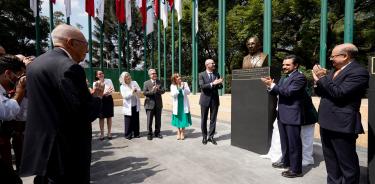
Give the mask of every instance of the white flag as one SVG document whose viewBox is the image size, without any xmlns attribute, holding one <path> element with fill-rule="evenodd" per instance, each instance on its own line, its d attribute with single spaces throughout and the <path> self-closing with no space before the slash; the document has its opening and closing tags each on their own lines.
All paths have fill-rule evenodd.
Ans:
<svg viewBox="0 0 375 184">
<path fill-rule="evenodd" d="M 148 0 L 147 3 L 147 16 L 146 31 L 146 35 L 148 35 L 148 34 L 153 32 L 154 30 L 154 15 L 153 4 L 152 0 Z"/>
<path fill-rule="evenodd" d="M 99 5 L 97 11 L 97 15 L 99 20 L 103 23 L 104 19 L 104 6 L 105 0 L 100 0 Z"/>
<path fill-rule="evenodd" d="M 168 24 L 168 7 L 167 0 L 161 0 L 160 9 L 160 17 L 163 22 L 164 29 L 165 28 L 167 28 Z"/>
<path fill-rule="evenodd" d="M 194 0 L 195 4 L 194 2 L 195 6 L 195 33 L 199 32 L 198 31 L 198 0 Z"/>
<path fill-rule="evenodd" d="M 66 17 L 70 17 L 71 13 L 71 0 L 64 0 L 66 15 Z"/>
<path fill-rule="evenodd" d="M 30 7 L 33 12 L 34 17 L 38 16 L 37 15 L 37 6 L 38 8 L 37 2 L 39 1 L 35 0 L 30 0 Z"/>
<path fill-rule="evenodd" d="M 130 30 L 132 22 L 131 11 L 131 0 L 125 0 L 125 11 L 126 21 L 127 29 Z"/>
<path fill-rule="evenodd" d="M 174 7 L 177 13 L 178 17 L 178 23 L 182 18 L 182 1 L 180 0 L 174 0 Z"/>
</svg>

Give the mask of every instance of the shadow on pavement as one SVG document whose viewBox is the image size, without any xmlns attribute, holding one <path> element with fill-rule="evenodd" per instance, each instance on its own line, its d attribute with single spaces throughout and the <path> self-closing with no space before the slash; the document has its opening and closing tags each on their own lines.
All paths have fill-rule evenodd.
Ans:
<svg viewBox="0 0 375 184">
<path fill-rule="evenodd" d="M 142 183 L 147 178 L 154 175 L 159 172 L 164 170 L 159 170 L 155 169 L 160 165 L 156 165 L 151 167 L 145 168 L 148 164 L 148 158 L 127 157 L 116 160 L 108 161 L 101 161 L 97 162 L 91 166 L 91 183 L 103 184 L 110 183 L 119 183 L 123 184 L 138 183 Z"/>
</svg>

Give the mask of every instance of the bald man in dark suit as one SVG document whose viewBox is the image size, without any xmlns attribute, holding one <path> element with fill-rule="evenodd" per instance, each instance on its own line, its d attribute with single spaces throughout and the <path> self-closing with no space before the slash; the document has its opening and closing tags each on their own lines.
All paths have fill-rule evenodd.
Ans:
<svg viewBox="0 0 375 184">
<path fill-rule="evenodd" d="M 365 94 L 368 87 L 369 75 L 367 70 L 354 60 L 358 52 L 358 48 L 354 44 L 347 43 L 338 45 L 333 49 L 330 59 L 334 68 L 330 73 L 316 64 L 313 69 L 313 76 L 316 84 L 315 91 L 321 98 L 319 109 L 318 119 L 320 126 L 320 132 L 327 172 L 327 184 L 359 184 L 360 170 L 358 158 L 356 151 L 356 140 L 359 133 L 364 133 L 361 121 L 360 109 L 361 103 L 361 99 Z"/>
</svg>

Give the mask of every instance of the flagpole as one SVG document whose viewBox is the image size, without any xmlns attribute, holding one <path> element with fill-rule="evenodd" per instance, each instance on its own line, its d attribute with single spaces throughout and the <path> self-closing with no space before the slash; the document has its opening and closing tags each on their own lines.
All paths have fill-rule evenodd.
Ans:
<svg viewBox="0 0 375 184">
<path fill-rule="evenodd" d="M 39 8 L 39 0 L 36 0 L 36 15 L 35 20 L 36 24 L 35 28 L 36 32 L 36 56 L 39 56 L 40 54 L 40 26 L 39 28 L 40 24 Z"/>
<path fill-rule="evenodd" d="M 127 27 L 126 27 L 125 31 L 126 37 L 126 63 L 125 61 L 126 65 L 126 70 L 130 71 L 128 70 L 130 70 L 129 63 L 130 65 L 129 59 L 130 53 L 129 48 L 130 50 L 129 43 L 129 31 Z"/>
<path fill-rule="evenodd" d="M 174 5 L 170 8 L 172 8 L 171 25 L 172 23 L 171 27 L 172 31 L 171 29 L 172 39 L 172 54 L 171 59 L 172 65 L 171 69 L 172 67 L 172 72 L 170 73 L 174 74 L 175 71 L 174 68 L 175 63 L 174 62 L 175 57 L 174 56 L 175 46 L 174 29 Z"/>
<path fill-rule="evenodd" d="M 194 95 L 196 94 L 195 83 L 196 78 L 195 75 L 195 3 L 194 1 L 196 0 L 192 0 L 192 90 Z"/>
<path fill-rule="evenodd" d="M 147 36 L 146 29 L 147 31 L 147 27 L 145 24 L 144 29 L 144 78 L 146 82 L 147 76 L 147 59 L 146 61 L 147 57 L 146 58 L 147 50 Z M 147 14 L 146 15 L 147 17 Z M 146 19 L 147 21 L 147 18 Z"/>
<path fill-rule="evenodd" d="M 195 91 L 197 94 L 198 90 L 198 81 L 197 76 L 198 78 L 198 64 L 199 66 L 198 61 L 198 33 L 199 32 L 195 31 Z M 195 0 L 195 3 L 197 7 L 198 5 L 198 0 Z M 198 8 L 197 11 L 195 11 L 195 15 L 198 15 Z M 195 25 L 195 29 L 196 27 L 197 26 L 199 25 Z M 196 20 L 194 20 L 198 22 L 200 21 Z M 195 18 L 198 19 L 198 16 Z M 193 9 L 195 10 L 195 8 Z"/>
<path fill-rule="evenodd" d="M 88 15 L 88 26 L 89 42 L 89 59 L 90 73 L 90 77 L 91 77 L 90 79 L 91 81 L 90 80 L 91 84 L 94 80 L 93 70 L 92 63 L 92 33 L 91 28 L 92 30 L 91 21 L 91 17 L 92 16 Z"/>
<path fill-rule="evenodd" d="M 164 73 L 164 89 L 166 89 L 166 76 L 167 78 L 166 74 L 167 76 L 166 72 L 167 74 L 166 69 L 167 69 L 166 64 L 166 28 L 164 27 L 163 39 L 164 43 L 164 48 L 163 52 L 164 51 L 163 59 L 164 67 L 163 65 L 164 69 L 163 71 Z"/>
<path fill-rule="evenodd" d="M 54 18 L 53 13 L 53 2 L 50 0 L 49 0 L 49 4 L 50 18 L 50 43 L 49 48 L 52 49 L 53 49 L 53 42 L 52 38 L 51 33 L 54 28 L 54 25 L 53 16 Z"/>
<path fill-rule="evenodd" d="M 160 1 L 158 1 L 159 4 L 157 8 L 158 8 L 158 15 L 157 26 L 158 30 L 157 34 L 158 44 L 157 42 L 158 48 L 158 75 L 160 78 L 161 74 L 161 35 L 160 31 L 161 33 L 161 29 L 160 12 Z"/>
<path fill-rule="evenodd" d="M 181 70 L 181 58 L 182 60 L 181 56 L 182 52 L 181 47 L 181 37 L 182 39 L 181 30 L 181 21 L 178 22 L 179 31 L 178 46 L 179 47 L 178 50 L 179 54 L 178 52 L 179 64 L 179 74 L 182 75 Z"/>
<path fill-rule="evenodd" d="M 151 68 L 154 68 L 154 41 L 153 43 L 154 37 L 154 32 L 152 32 L 151 35 L 151 40 L 150 38 L 151 46 L 150 58 L 151 62 Z"/>
<path fill-rule="evenodd" d="M 119 20 L 118 22 L 118 64 L 119 74 L 121 73 L 122 67 L 121 68 L 122 62 L 121 56 L 122 54 L 121 55 L 122 51 L 122 33 L 121 24 Z"/>
<path fill-rule="evenodd" d="M 103 33 L 104 29 L 104 22 L 105 21 L 101 22 L 100 27 L 101 25 L 100 30 L 100 68 L 102 72 L 103 70 L 103 47 L 104 37 Z"/>
</svg>

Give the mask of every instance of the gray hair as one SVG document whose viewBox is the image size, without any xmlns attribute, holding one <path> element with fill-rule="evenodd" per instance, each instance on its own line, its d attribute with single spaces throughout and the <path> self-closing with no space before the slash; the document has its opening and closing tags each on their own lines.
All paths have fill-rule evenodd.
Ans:
<svg viewBox="0 0 375 184">
<path fill-rule="evenodd" d="M 208 59 L 205 61 L 205 65 L 207 65 L 211 62 L 215 62 L 214 61 L 213 59 Z"/>
<path fill-rule="evenodd" d="M 155 71 L 156 73 L 156 70 L 152 68 L 148 70 L 148 75 L 150 75 L 152 71 Z"/>
<path fill-rule="evenodd" d="M 125 85 L 126 84 L 124 80 L 124 77 L 129 76 L 131 76 L 130 73 L 126 72 L 122 72 L 119 78 L 119 82 L 123 85 Z"/>
<path fill-rule="evenodd" d="M 338 46 L 342 46 L 341 52 L 343 52 L 347 54 L 350 58 L 354 58 L 356 57 L 358 53 L 358 48 L 353 44 L 349 43 L 345 43 Z"/>
</svg>

